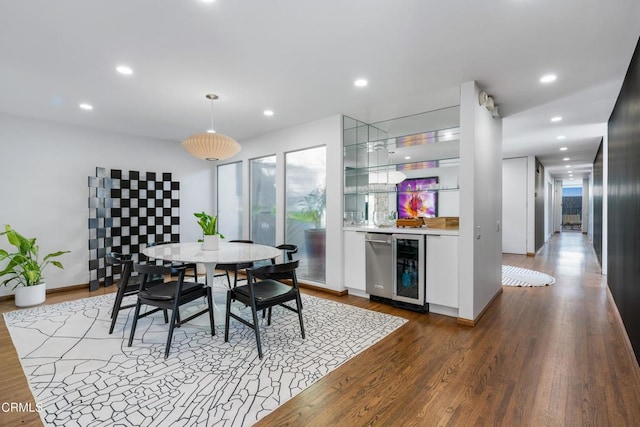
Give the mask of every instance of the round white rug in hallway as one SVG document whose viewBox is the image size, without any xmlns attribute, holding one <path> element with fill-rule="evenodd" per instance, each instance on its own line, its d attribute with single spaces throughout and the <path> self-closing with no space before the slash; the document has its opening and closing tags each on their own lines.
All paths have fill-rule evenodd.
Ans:
<svg viewBox="0 0 640 427">
<path fill-rule="evenodd" d="M 507 286 L 527 287 L 542 286 L 547 286 L 555 283 L 556 279 L 550 275 L 536 271 L 518 267 L 507 265 L 502 265 L 502 285 Z"/>
</svg>

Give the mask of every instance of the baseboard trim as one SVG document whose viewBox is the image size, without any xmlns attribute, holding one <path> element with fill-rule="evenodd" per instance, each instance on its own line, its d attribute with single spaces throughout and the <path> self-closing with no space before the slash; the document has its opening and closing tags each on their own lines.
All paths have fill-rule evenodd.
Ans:
<svg viewBox="0 0 640 427">
<path fill-rule="evenodd" d="M 535 257 L 535 253 L 527 252 L 526 256 L 529 257 Z"/>
<path fill-rule="evenodd" d="M 46 294 L 48 295 L 58 293 L 86 288 L 88 289 L 89 285 L 88 283 L 83 283 L 85 284 L 72 285 L 58 288 L 46 289 Z M 16 299 L 14 294 L 9 294 L 11 295 L 6 295 L 0 296 L 0 302 Z"/>
<path fill-rule="evenodd" d="M 344 296 L 348 295 L 348 290 L 346 289 L 340 291 L 326 288 L 319 286 L 313 285 L 299 281 L 298 283 L 300 288 L 303 288 L 312 290 L 327 293 L 336 296 Z"/>
<path fill-rule="evenodd" d="M 462 318 L 458 317 L 456 321 L 458 325 L 470 327 L 475 327 L 486 312 L 489 308 L 497 299 L 501 295 L 503 291 L 502 286 L 500 288 L 484 308 L 475 319 L 471 320 L 471 319 Z"/>
</svg>

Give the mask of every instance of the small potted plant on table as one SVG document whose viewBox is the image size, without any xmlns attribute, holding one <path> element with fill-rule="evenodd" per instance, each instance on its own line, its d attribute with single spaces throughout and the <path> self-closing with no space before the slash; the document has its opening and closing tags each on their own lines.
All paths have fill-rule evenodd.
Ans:
<svg viewBox="0 0 640 427">
<path fill-rule="evenodd" d="M 15 291 L 15 304 L 19 307 L 24 307 L 42 304 L 46 298 L 46 286 L 42 272 L 45 267 L 50 264 L 63 269 L 63 265 L 58 261 L 52 259 L 70 251 L 59 251 L 47 254 L 40 262 L 39 257 L 39 247 L 36 243 L 36 238 L 26 238 L 14 230 L 9 225 L 5 225 L 5 231 L 0 236 L 6 235 L 9 243 L 16 248 L 18 252 L 10 253 L 4 249 L 0 249 L 0 262 L 9 261 L 4 267 L 0 267 L 0 278 L 4 278 L 0 285 L 8 286 L 12 284 Z"/>
<path fill-rule="evenodd" d="M 219 248 L 220 238 L 224 238 L 224 236 L 218 232 L 217 225 L 217 216 L 212 216 L 208 214 L 204 212 L 198 213 L 194 213 L 194 215 L 198 220 L 198 224 L 201 228 L 203 232 L 203 250 L 218 250 Z"/>
</svg>

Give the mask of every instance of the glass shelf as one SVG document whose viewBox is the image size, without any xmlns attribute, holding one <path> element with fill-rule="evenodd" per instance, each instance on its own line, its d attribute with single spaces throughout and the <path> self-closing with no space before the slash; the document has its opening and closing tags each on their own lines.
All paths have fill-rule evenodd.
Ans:
<svg viewBox="0 0 640 427">
<path fill-rule="evenodd" d="M 434 194 L 440 205 L 445 205 L 447 213 L 459 211 L 458 186 L 460 131 L 459 122 L 460 106 L 447 108 L 372 124 L 368 124 L 345 116 L 343 120 L 344 212 L 346 216 L 362 217 L 366 221 L 371 222 L 373 212 L 385 211 L 390 212 L 398 210 L 398 195 L 396 183 L 408 179 L 428 180 L 430 187 L 404 193 L 422 195 L 423 200 L 432 199 L 426 194 Z"/>
</svg>

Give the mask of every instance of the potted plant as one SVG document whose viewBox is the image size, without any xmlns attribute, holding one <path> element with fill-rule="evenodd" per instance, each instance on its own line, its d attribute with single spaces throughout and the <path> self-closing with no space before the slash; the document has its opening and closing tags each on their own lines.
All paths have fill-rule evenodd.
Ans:
<svg viewBox="0 0 640 427">
<path fill-rule="evenodd" d="M 10 253 L 4 249 L 0 249 L 0 262 L 8 260 L 7 264 L 0 272 L 0 278 L 5 278 L 0 284 L 4 286 L 14 285 L 16 306 L 23 307 L 40 304 L 46 300 L 46 286 L 43 275 L 43 269 L 50 264 L 62 269 L 64 268 L 60 262 L 52 259 L 70 251 L 59 251 L 47 254 L 40 262 L 39 255 L 39 247 L 36 243 L 36 238 L 26 238 L 14 230 L 9 225 L 5 225 L 5 230 L 0 235 L 6 235 L 9 243 L 16 248 L 18 252 Z"/>
<path fill-rule="evenodd" d="M 203 232 L 203 250 L 218 250 L 219 246 L 220 238 L 224 238 L 224 236 L 218 232 L 217 225 L 217 216 L 212 216 L 208 214 L 204 212 L 198 213 L 194 213 L 194 215 L 198 220 L 198 224 L 201 228 Z"/>
</svg>

